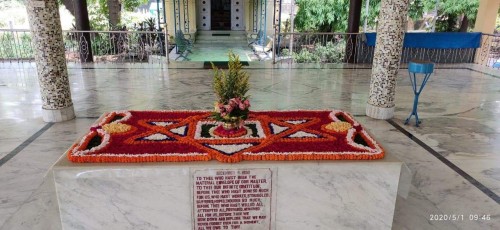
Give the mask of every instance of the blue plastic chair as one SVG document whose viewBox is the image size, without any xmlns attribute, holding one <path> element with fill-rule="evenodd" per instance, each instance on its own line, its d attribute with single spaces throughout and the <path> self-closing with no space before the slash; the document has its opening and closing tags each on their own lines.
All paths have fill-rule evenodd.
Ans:
<svg viewBox="0 0 500 230">
<path fill-rule="evenodd" d="M 411 113 L 404 123 L 406 125 L 408 124 L 412 116 L 414 115 L 416 119 L 416 126 L 419 127 L 420 122 L 417 111 L 418 101 L 420 93 L 421 93 L 434 69 L 434 63 L 427 61 L 413 60 L 408 63 L 408 68 L 410 79 L 414 93 L 415 94 L 413 108 Z M 417 79 L 417 74 L 423 75 L 423 80 L 418 90 Z"/>
<path fill-rule="evenodd" d="M 498 59 L 493 63 L 492 67 L 495 68 L 500 68 L 500 59 Z"/>
<path fill-rule="evenodd" d="M 265 38 L 264 36 L 264 32 L 261 30 L 259 30 L 257 34 L 251 34 L 250 37 L 252 39 L 254 39 L 248 43 L 248 46 L 251 47 L 253 45 L 264 45 Z"/>
</svg>

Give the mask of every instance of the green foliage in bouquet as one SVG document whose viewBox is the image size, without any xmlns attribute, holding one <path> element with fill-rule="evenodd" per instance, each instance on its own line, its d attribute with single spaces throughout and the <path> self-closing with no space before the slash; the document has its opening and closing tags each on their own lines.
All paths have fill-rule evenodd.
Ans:
<svg viewBox="0 0 500 230">
<path fill-rule="evenodd" d="M 219 69 L 212 63 L 212 67 L 214 70 L 214 78 L 213 88 L 217 97 L 217 100 L 215 104 L 215 112 L 211 115 L 215 120 L 227 122 L 236 122 L 247 119 L 250 105 L 247 94 L 249 87 L 249 74 L 242 70 L 242 65 L 239 59 L 239 56 L 230 51 L 229 54 L 229 62 L 228 64 L 229 68 L 227 72 Z"/>
<path fill-rule="evenodd" d="M 242 64 L 241 64 L 238 56 L 231 51 L 229 53 L 229 64 L 228 62 L 229 69 L 227 73 L 219 69 L 212 63 L 212 67 L 214 70 L 214 83 L 213 87 L 217 97 L 218 97 L 218 102 L 223 103 L 227 103 L 229 99 L 238 97 L 240 98 L 244 98 L 249 89 L 249 84 L 248 82 L 249 78 L 248 73 L 242 70 Z"/>
</svg>

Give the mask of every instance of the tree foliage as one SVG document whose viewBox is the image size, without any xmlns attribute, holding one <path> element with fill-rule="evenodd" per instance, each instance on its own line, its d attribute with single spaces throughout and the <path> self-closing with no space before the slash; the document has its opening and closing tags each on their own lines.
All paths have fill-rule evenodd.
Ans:
<svg viewBox="0 0 500 230">
<path fill-rule="evenodd" d="M 98 12 L 106 16 L 109 21 L 110 26 L 116 29 L 120 24 L 122 5 L 124 10 L 129 11 L 133 11 L 137 7 L 143 4 L 148 3 L 148 0 L 89 0 L 89 3 L 99 6 L 98 8 Z"/>
<path fill-rule="evenodd" d="M 295 0 L 299 8 L 294 22 L 296 27 L 299 31 L 334 32 L 342 32 L 346 31 L 349 11 L 349 0 Z M 437 3 L 438 15 L 438 20 L 447 20 L 456 21 L 465 14 L 471 25 L 474 23 L 480 0 L 410 0 L 409 10 L 408 14 L 410 18 L 414 20 L 421 19 L 424 13 L 435 10 Z M 380 5 L 381 0 L 370 0 L 369 7 L 369 13 L 365 14 L 366 0 L 363 1 L 361 20 L 367 19 L 368 24 L 372 27 L 376 26 Z"/>
<path fill-rule="evenodd" d="M 86 0 L 87 2 L 91 27 L 96 30 L 107 30 L 111 27 L 116 28 L 120 25 L 120 20 L 122 8 L 126 11 L 132 11 L 136 8 L 143 4 L 147 4 L 149 0 Z M 80 0 L 57 0 L 61 3 L 68 9 L 73 16 L 75 15 L 74 9 L 75 11 L 74 1 L 82 1 Z M 113 6 L 111 9 L 109 8 L 110 2 Z"/>
<path fill-rule="evenodd" d="M 478 10 L 479 4 L 479 0 L 441 0 L 443 1 L 439 1 L 438 9 L 444 13 L 447 14 L 462 15 L 462 14 L 466 15 L 468 19 L 474 21 L 476 17 Z M 425 0 L 428 1 L 436 1 L 434 0 Z"/>
<path fill-rule="evenodd" d="M 132 11 L 136 8 L 143 4 L 149 3 L 148 2 L 148 0 L 119 0 L 119 1 L 123 6 L 124 9 L 128 11 Z M 108 1 L 106 0 L 88 0 L 89 3 L 93 4 L 98 3 L 99 7 L 98 9 L 101 13 L 106 14 L 109 12 L 108 5 Z"/>
<path fill-rule="evenodd" d="M 468 23 L 468 25 L 473 25 L 475 21 L 478 10 L 479 4 L 479 0 L 447 0 L 438 3 L 438 17 L 436 23 L 436 31 L 445 31 L 449 32 L 454 31 L 458 31 L 460 27 L 464 32 L 468 29 L 459 24 L 456 23 L 460 21 L 463 23 Z"/>
<path fill-rule="evenodd" d="M 295 27 L 301 31 L 316 31 L 320 32 L 339 31 L 344 31 L 347 27 L 349 4 L 349 0 L 296 0 L 299 9 L 295 17 Z"/>
<path fill-rule="evenodd" d="M 410 0 L 408 10 L 408 17 L 412 19 L 412 20 L 416 20 L 421 19 L 424 13 L 434 10 L 436 2 L 436 0 Z M 365 9 L 367 0 L 363 1 L 362 17 L 361 18 L 363 22 L 366 17 L 369 26 L 375 27 L 378 17 L 380 10 L 380 6 L 381 0 L 370 0 L 369 11 L 367 15 Z M 460 0 L 463 1 L 469 1 L 467 0 Z M 440 0 L 445 1 L 447 0 Z"/>
</svg>

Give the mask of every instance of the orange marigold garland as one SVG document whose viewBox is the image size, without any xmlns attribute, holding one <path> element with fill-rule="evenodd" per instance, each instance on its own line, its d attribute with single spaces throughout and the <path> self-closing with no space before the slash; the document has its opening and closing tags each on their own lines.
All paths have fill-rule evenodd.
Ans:
<svg viewBox="0 0 500 230">
<path fill-rule="evenodd" d="M 348 130 L 352 128 L 352 126 L 349 122 L 339 121 L 335 121 L 337 122 L 332 122 L 324 126 L 323 125 L 324 130 L 330 131 L 331 132 L 335 132 L 344 133 L 348 131 Z"/>
<path fill-rule="evenodd" d="M 236 162 L 244 160 L 370 160 L 383 158 L 384 151 L 352 116 L 345 112 L 337 111 L 274 111 L 252 112 L 244 126 L 233 133 L 225 133 L 221 130 L 217 130 L 218 123 L 210 118 L 211 113 L 207 111 L 116 111 L 105 114 L 95 125 L 90 128 L 90 132 L 86 135 L 68 151 L 68 158 L 74 162 L 118 162 L 205 161 L 214 159 L 224 162 Z"/>
<path fill-rule="evenodd" d="M 120 133 L 124 133 L 130 130 L 131 130 L 131 126 L 126 124 L 118 123 L 112 123 L 110 124 L 106 124 L 103 126 L 102 127 L 106 132 L 111 134 Z"/>
</svg>

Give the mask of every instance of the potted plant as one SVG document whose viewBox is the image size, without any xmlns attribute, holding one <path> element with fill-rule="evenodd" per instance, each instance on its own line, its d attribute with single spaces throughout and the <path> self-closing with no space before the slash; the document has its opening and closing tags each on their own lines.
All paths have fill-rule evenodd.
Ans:
<svg viewBox="0 0 500 230">
<path fill-rule="evenodd" d="M 248 95 L 246 95 L 249 89 L 249 74 L 242 70 L 242 65 L 239 60 L 239 56 L 230 51 L 229 54 L 229 62 L 228 64 L 229 68 L 227 72 L 219 69 L 212 63 L 212 67 L 214 71 L 213 86 L 217 99 L 215 103 L 214 111 L 212 114 L 212 118 L 220 122 L 222 127 L 229 132 L 235 132 L 243 127 L 245 121 L 248 117 L 250 104 Z"/>
</svg>

